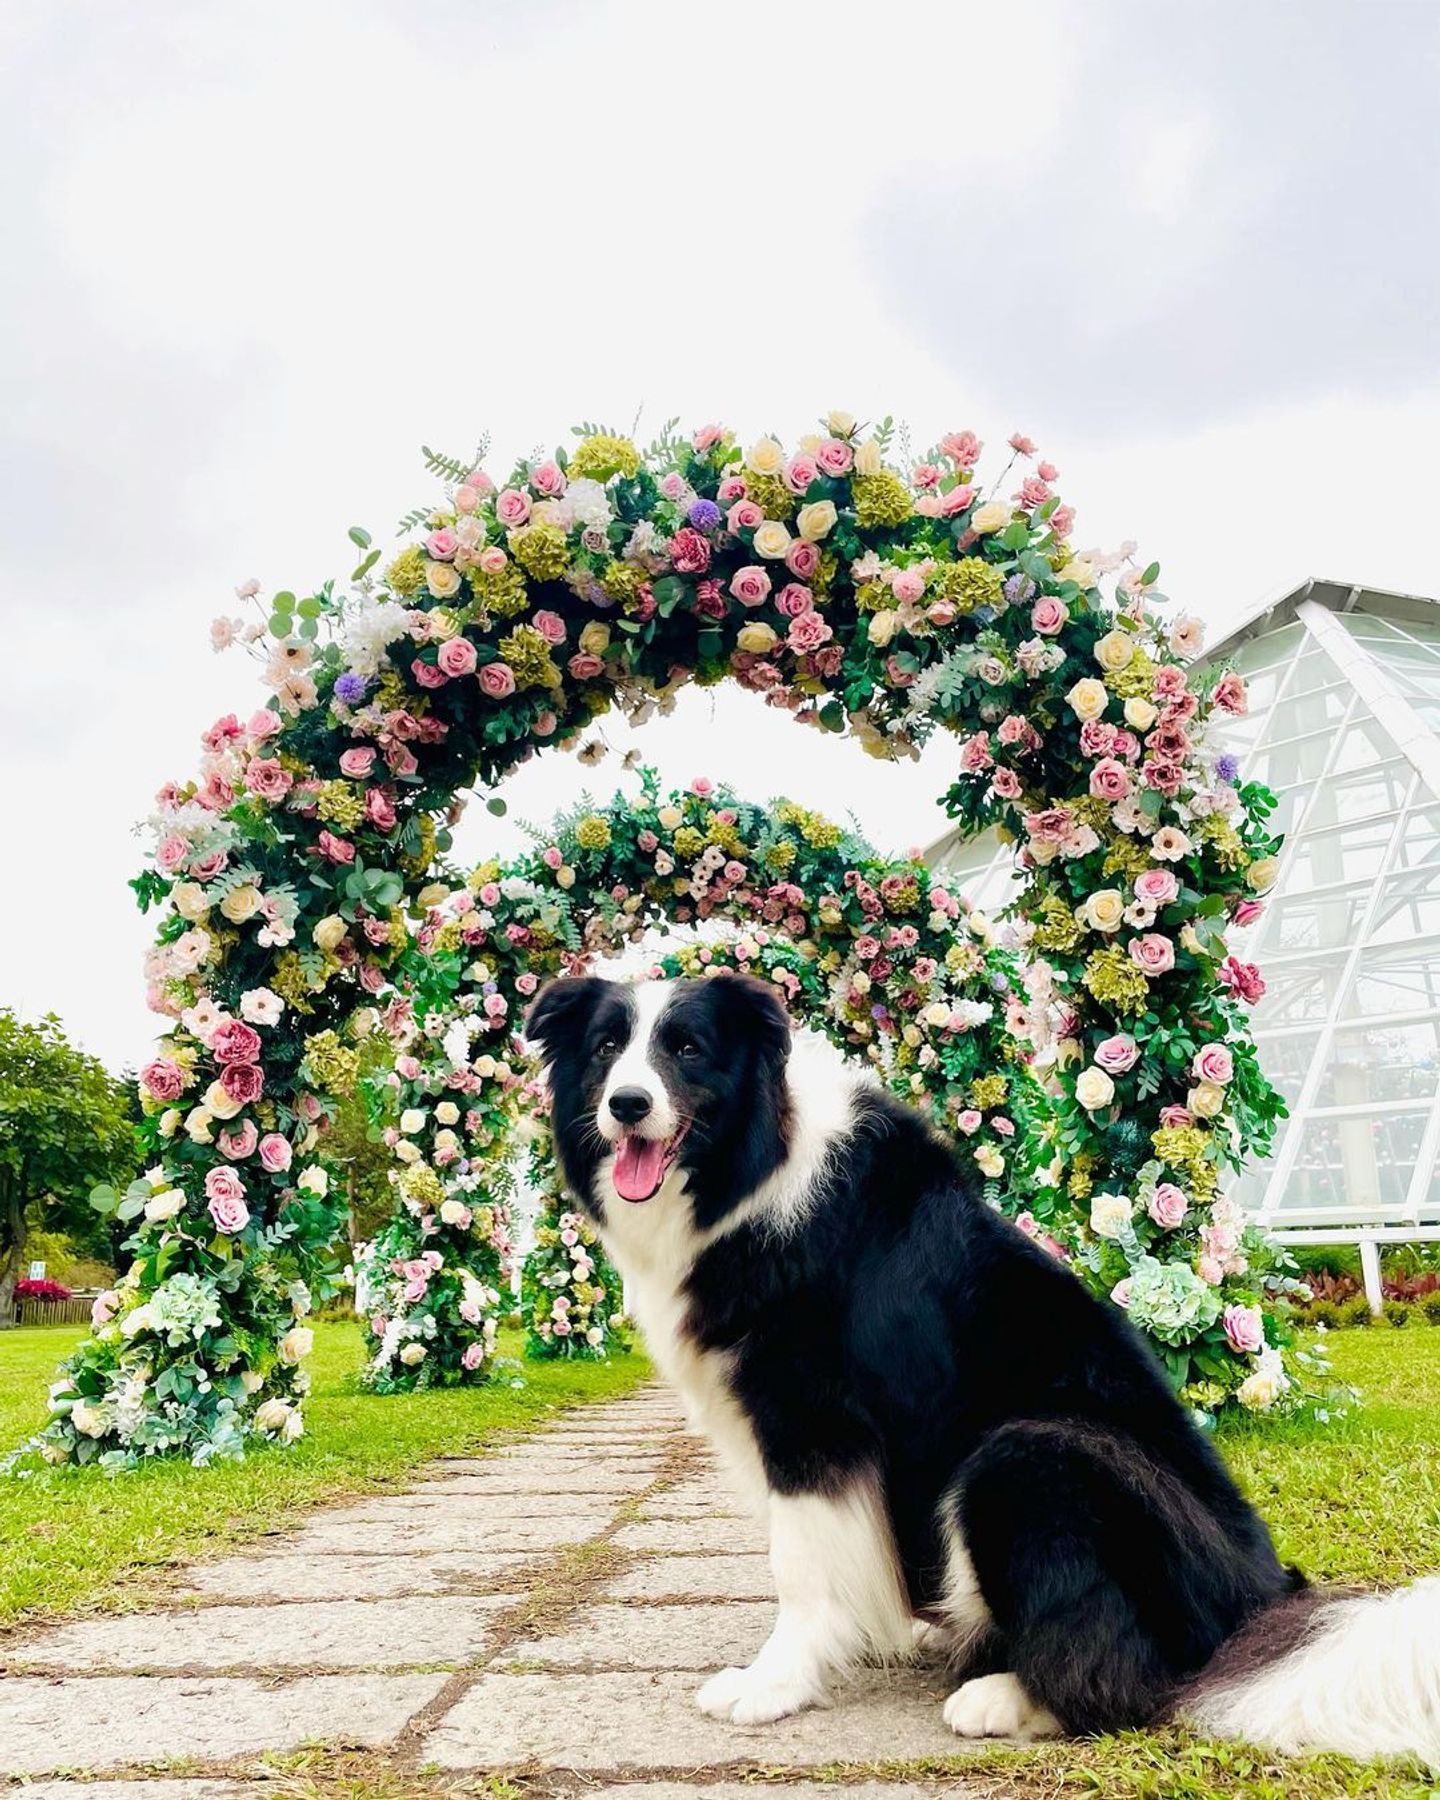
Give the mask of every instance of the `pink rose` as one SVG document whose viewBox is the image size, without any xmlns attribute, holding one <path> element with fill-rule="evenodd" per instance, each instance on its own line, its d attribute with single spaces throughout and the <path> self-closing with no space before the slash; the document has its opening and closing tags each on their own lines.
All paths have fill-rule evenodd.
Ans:
<svg viewBox="0 0 1440 1800">
<path fill-rule="evenodd" d="M 1247 1004 L 1255 1004 L 1265 993 L 1266 985 L 1256 965 L 1242 962 L 1232 956 L 1227 958 L 1220 971 L 1220 982 Z"/>
<path fill-rule="evenodd" d="M 850 445 L 840 439 L 831 437 L 822 441 L 816 449 L 815 459 L 818 466 L 828 477 L 837 478 L 846 475 L 853 466 L 854 456 Z"/>
<path fill-rule="evenodd" d="M 803 539 L 794 539 L 788 547 L 784 558 L 787 569 L 802 581 L 810 580 L 818 568 L 822 557 L 819 544 Z"/>
<path fill-rule="evenodd" d="M 569 659 L 567 666 L 569 672 L 576 680 L 583 681 L 593 679 L 603 672 L 604 665 L 601 657 L 588 653 L 578 653 Z"/>
<path fill-rule="evenodd" d="M 1013 800 L 1020 797 L 1022 789 L 1018 776 L 1010 769 L 1002 767 L 996 769 L 992 784 L 995 793 L 1002 799 Z"/>
<path fill-rule="evenodd" d="M 163 873 L 175 873 L 184 865 L 189 855 L 189 846 L 186 840 L 178 835 L 172 834 L 163 839 L 158 846 L 156 853 L 156 862 Z"/>
<path fill-rule="evenodd" d="M 1134 891 L 1138 898 L 1155 906 L 1167 905 L 1178 897 L 1179 887 L 1178 881 L 1173 871 L 1167 868 L 1152 868 L 1144 871 L 1134 880 Z"/>
<path fill-rule="evenodd" d="M 679 528 L 669 542 L 669 551 L 673 567 L 680 573 L 693 574 L 703 574 L 709 569 L 712 556 L 711 546 L 697 530 L 688 525 Z"/>
<path fill-rule="evenodd" d="M 461 635 L 441 643 L 437 652 L 437 665 L 448 677 L 457 678 L 471 674 L 476 667 L 477 657 L 474 644 Z"/>
<path fill-rule="evenodd" d="M 1172 1183 L 1159 1183 L 1154 1191 L 1147 1208 L 1150 1218 L 1164 1229 L 1175 1229 L 1183 1222 L 1188 1210 L 1188 1202 L 1184 1192 Z"/>
<path fill-rule="evenodd" d="M 971 468 L 978 462 L 983 446 L 974 432 L 967 430 L 948 434 L 942 440 L 940 446 L 941 452 L 962 468 Z"/>
<path fill-rule="evenodd" d="M 1231 1348 L 1239 1354 L 1254 1354 L 1263 1348 L 1265 1342 L 1263 1316 L 1258 1308 L 1233 1304 L 1226 1307 L 1222 1317 L 1223 1330 Z"/>
<path fill-rule="evenodd" d="M 219 1025 L 210 1038 L 209 1047 L 216 1060 L 223 1064 L 255 1062 L 261 1053 L 261 1040 L 257 1030 L 241 1020 L 230 1019 Z"/>
<path fill-rule="evenodd" d="M 797 654 L 804 654 L 817 649 L 833 636 L 832 628 L 818 612 L 810 611 L 799 615 L 792 620 L 786 639 L 788 645 Z"/>
<path fill-rule="evenodd" d="M 743 606 L 754 607 L 761 605 L 770 593 L 772 584 L 770 576 L 764 568 L 754 565 L 747 565 L 736 572 L 730 583 L 730 592 Z"/>
<path fill-rule="evenodd" d="M 365 795 L 365 815 L 368 822 L 378 830 L 388 832 L 396 825 L 398 816 L 392 795 L 383 788 L 369 788 Z"/>
<path fill-rule="evenodd" d="M 183 1092 L 185 1081 L 183 1072 L 178 1064 L 169 1058 L 155 1058 L 141 1071 L 140 1082 L 155 1099 L 164 1102 L 174 1101 Z"/>
<path fill-rule="evenodd" d="M 817 478 L 819 472 L 817 458 L 801 453 L 792 457 L 785 467 L 783 474 L 784 484 L 793 495 L 803 495 Z"/>
<path fill-rule="evenodd" d="M 1162 1127 L 1170 1129 L 1191 1125 L 1194 1121 L 1193 1116 L 1187 1107 L 1177 1104 L 1170 1104 L 1160 1110 L 1159 1122 Z"/>
<path fill-rule="evenodd" d="M 764 520 L 763 510 L 754 502 L 743 498 L 736 501 L 731 507 L 727 515 L 727 525 L 732 533 L 738 533 L 743 530 L 755 531 Z"/>
<path fill-rule="evenodd" d="M 439 664 L 429 664 L 417 657 L 411 664 L 411 672 L 417 685 L 424 690 L 434 690 L 446 684 L 449 678 Z"/>
<path fill-rule="evenodd" d="M 1129 1308 L 1131 1297 L 1131 1278 L 1127 1277 L 1119 1281 L 1111 1291 L 1110 1297 L 1113 1303 L 1122 1308 Z"/>
<path fill-rule="evenodd" d="M 254 1063 L 238 1063 L 228 1065 L 223 1069 L 220 1078 L 221 1086 L 229 1098 L 241 1104 L 249 1104 L 259 1099 L 264 1089 L 264 1075 L 261 1067 Z"/>
<path fill-rule="evenodd" d="M 781 589 L 776 597 L 775 603 L 778 611 L 790 618 L 797 617 L 813 608 L 813 596 L 809 588 L 798 583 L 791 582 Z"/>
<path fill-rule="evenodd" d="M 225 1168 L 211 1169 L 207 1176 L 205 1186 L 208 1199 L 208 1211 L 218 1231 L 226 1235 L 234 1235 L 244 1229 L 251 1216 L 246 1200 L 243 1184 L 233 1171 Z"/>
<path fill-rule="evenodd" d="M 1130 792 L 1131 786 L 1130 774 L 1123 764 L 1111 757 L 1104 757 L 1093 766 L 1089 780 L 1089 790 L 1092 796 L 1113 802 L 1122 799 Z"/>
<path fill-rule="evenodd" d="M 426 553 L 432 558 L 438 560 L 452 560 L 458 548 L 458 540 L 453 529 L 446 527 L 431 532 L 425 542 Z"/>
<path fill-rule="evenodd" d="M 251 1119 L 245 1119 L 236 1127 L 225 1127 L 218 1132 L 217 1143 L 222 1154 L 232 1160 L 244 1160 L 255 1152 L 258 1136 L 257 1127 Z"/>
<path fill-rule="evenodd" d="M 376 753 L 373 747 L 363 746 L 346 750 L 339 759 L 339 766 L 342 773 L 353 779 L 364 779 L 368 777 L 374 765 Z"/>
<path fill-rule="evenodd" d="M 557 497 L 563 493 L 567 485 L 567 478 L 564 472 L 555 461 L 547 459 L 536 466 L 530 473 L 530 485 L 540 494 L 548 498 Z"/>
<path fill-rule="evenodd" d="M 735 476 L 727 476 L 717 485 L 716 502 L 722 505 L 727 505 L 736 500 L 745 497 L 746 485 L 743 479 Z"/>
<path fill-rule="evenodd" d="M 462 1354 L 462 1367 L 468 1371 L 473 1371 L 481 1365 L 484 1359 L 485 1352 L 483 1343 L 478 1340 L 468 1345 Z"/>
<path fill-rule="evenodd" d="M 479 687 L 486 696 L 493 699 L 504 699 L 515 692 L 516 684 L 513 670 L 505 662 L 497 660 L 488 663 L 481 667 L 478 674 Z"/>
<path fill-rule="evenodd" d="M 976 1109 L 965 1109 L 958 1116 L 956 1122 L 958 1129 L 966 1135 L 973 1135 L 980 1127 L 983 1122 L 983 1115 Z"/>
<path fill-rule="evenodd" d="M 246 729 L 247 736 L 252 743 L 257 743 L 279 733 L 282 729 L 283 721 L 278 713 L 267 708 L 263 708 L 254 713 L 247 722 Z"/>
<path fill-rule="evenodd" d="M 1133 962 L 1150 978 L 1172 970 L 1176 961 L 1173 943 L 1169 938 L 1157 933 L 1150 933 L 1130 940 L 1129 952 Z"/>
<path fill-rule="evenodd" d="M 507 488 L 498 495 L 496 502 L 496 517 L 505 528 L 513 528 L 523 525 L 530 515 L 532 503 L 528 495 L 519 489 Z"/>
<path fill-rule="evenodd" d="M 244 778 L 247 788 L 261 798 L 271 801 L 281 800 L 293 784 L 293 776 L 277 760 L 261 758 L 250 761 L 246 768 Z"/>
<path fill-rule="evenodd" d="M 1192 1072 L 1198 1081 L 1224 1086 L 1230 1082 L 1234 1072 L 1233 1057 L 1229 1048 L 1221 1044 L 1211 1044 L 1201 1048 L 1194 1057 L 1192 1064 Z"/>
<path fill-rule="evenodd" d="M 1214 690 L 1213 699 L 1216 705 L 1233 714 L 1242 715 L 1248 710 L 1248 699 L 1244 679 L 1234 672 L 1229 672 L 1221 677 Z"/>
<path fill-rule="evenodd" d="M 1244 928 L 1252 924 L 1262 916 L 1264 908 L 1260 901 L 1248 898 L 1237 902 L 1233 912 L 1233 918 L 1237 927 Z"/>
<path fill-rule="evenodd" d="M 293 1155 L 292 1148 L 288 1140 L 280 1134 L 271 1132 L 259 1140 L 259 1160 L 266 1171 L 272 1173 L 283 1173 L 289 1170 Z"/>
<path fill-rule="evenodd" d="M 318 850 L 321 855 L 338 865 L 352 863 L 355 856 L 355 845 L 322 828 L 318 838 Z"/>
<path fill-rule="evenodd" d="M 565 641 L 567 630 L 563 618 L 556 612 L 547 609 L 536 612 L 532 621 L 535 628 L 547 642 L 553 646 L 557 646 Z"/>
<path fill-rule="evenodd" d="M 509 559 L 504 549 L 497 545 L 490 545 L 481 551 L 476 564 L 482 572 L 489 574 L 499 574 L 506 568 Z"/>
<path fill-rule="evenodd" d="M 1069 611 L 1064 602 L 1053 596 L 1042 596 L 1033 606 L 1031 616 L 1032 629 L 1044 636 L 1056 636 L 1068 621 Z"/>
<path fill-rule="evenodd" d="M 1126 1034 L 1117 1034 L 1103 1040 L 1095 1049 L 1093 1061 L 1110 1075 L 1126 1073 L 1134 1067 L 1139 1057 L 1139 1047 L 1133 1038 Z"/>
</svg>

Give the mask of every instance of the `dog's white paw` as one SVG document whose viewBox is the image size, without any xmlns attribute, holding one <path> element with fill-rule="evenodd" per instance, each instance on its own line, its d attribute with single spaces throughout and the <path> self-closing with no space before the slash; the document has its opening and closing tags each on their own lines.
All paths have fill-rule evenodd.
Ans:
<svg viewBox="0 0 1440 1800">
<path fill-rule="evenodd" d="M 923 1655 L 940 1654 L 950 1646 L 951 1634 L 945 1626 L 936 1621 L 917 1616 L 911 1619 L 912 1647 L 918 1653 Z"/>
<path fill-rule="evenodd" d="M 825 1697 L 814 1681 L 798 1676 L 779 1675 L 756 1664 L 746 1668 L 726 1668 L 710 1678 L 697 1693 L 696 1702 L 700 1709 L 711 1716 L 740 1725 L 768 1723 L 822 1702 Z"/>
<path fill-rule="evenodd" d="M 968 1737 L 1003 1737 L 1032 1738 L 1055 1735 L 1060 1731 L 1059 1723 L 1047 1710 L 1035 1704 L 1015 1676 L 1007 1672 L 992 1674 L 966 1681 L 947 1698 L 943 1710 L 944 1722 L 958 1735 Z"/>
</svg>

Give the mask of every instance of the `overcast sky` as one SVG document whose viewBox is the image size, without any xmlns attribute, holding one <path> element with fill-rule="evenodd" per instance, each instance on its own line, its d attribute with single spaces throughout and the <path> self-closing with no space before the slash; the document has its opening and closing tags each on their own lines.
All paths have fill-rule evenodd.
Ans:
<svg viewBox="0 0 1440 1800">
<path fill-rule="evenodd" d="M 193 771 L 204 726 L 259 699 L 243 655 L 212 656 L 207 627 L 245 578 L 298 589 L 349 569 L 348 525 L 388 535 L 399 514 L 435 495 L 417 456 L 422 442 L 463 455 L 488 430 L 494 467 L 565 439 L 578 418 L 653 428 L 672 415 L 794 436 L 829 406 L 908 420 L 918 443 L 969 426 L 996 445 L 1019 427 L 1058 465 L 1081 547 L 1136 538 L 1176 600 L 1220 631 L 1263 595 L 1315 573 L 1440 594 L 1440 333 L 1437 328 L 1440 9 L 1427 2 L 1021 5 L 600 4 L 598 0 L 248 0 L 245 6 L 9 0 L 0 13 L 0 447 L 0 731 L 6 823 L 0 887 L 0 1002 L 59 1012 L 76 1037 L 117 1066 L 142 1060 L 152 1033 L 138 966 L 149 933 L 124 885 L 140 858 L 132 830 L 161 780 Z M 634 741 L 671 778 L 721 774 L 760 799 L 780 791 L 860 821 L 885 849 L 936 836 L 947 753 L 890 770 L 726 692 L 693 696 Z M 583 771 L 552 754 L 511 782 L 512 808 L 540 820 L 576 792 Z M 475 823 L 466 847 L 512 849 L 516 829 Z M 618 780 L 618 759 L 583 777 L 601 795 Z"/>
</svg>

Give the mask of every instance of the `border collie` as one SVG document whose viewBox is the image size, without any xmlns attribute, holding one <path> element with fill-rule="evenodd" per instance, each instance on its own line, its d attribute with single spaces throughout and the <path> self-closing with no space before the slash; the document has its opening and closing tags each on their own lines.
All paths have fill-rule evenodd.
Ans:
<svg viewBox="0 0 1440 1800">
<path fill-rule="evenodd" d="M 825 1703 L 831 1681 L 859 1662 L 943 1644 L 959 1668 L 943 1717 L 958 1734 L 1023 1736 L 1120 1730 L 1178 1716 L 1201 1730 L 1299 1750 L 1418 1755 L 1440 1765 L 1440 1579 L 1380 1598 L 1318 1593 L 1278 1560 L 1268 1532 L 1126 1318 L 984 1203 L 969 1170 L 925 1122 L 824 1045 L 793 1038 L 784 1006 L 766 984 L 725 973 L 704 980 L 626 984 L 573 976 L 552 982 L 534 1002 L 526 1027 L 547 1065 L 564 1176 L 627 1280 L 633 1306 L 657 1362 L 766 1520 L 780 1608 L 772 1633 L 749 1667 L 718 1672 L 697 1695 L 703 1711 L 744 1725 Z"/>
</svg>

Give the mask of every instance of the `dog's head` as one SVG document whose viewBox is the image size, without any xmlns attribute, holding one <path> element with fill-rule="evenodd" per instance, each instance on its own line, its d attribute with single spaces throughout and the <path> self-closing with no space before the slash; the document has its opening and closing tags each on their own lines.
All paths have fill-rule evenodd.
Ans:
<svg viewBox="0 0 1440 1800">
<path fill-rule="evenodd" d="M 566 977 L 547 985 L 530 1009 L 525 1030 L 548 1066 L 557 1147 L 566 1178 L 577 1198 L 602 1218 L 613 1205 L 691 1204 L 698 1227 L 714 1225 L 777 1168 L 785 1158 L 788 1111 L 784 1073 L 790 1042 L 790 1019 L 774 990 L 754 978 L 723 974 L 704 979 L 625 984 L 594 978 Z"/>
</svg>

